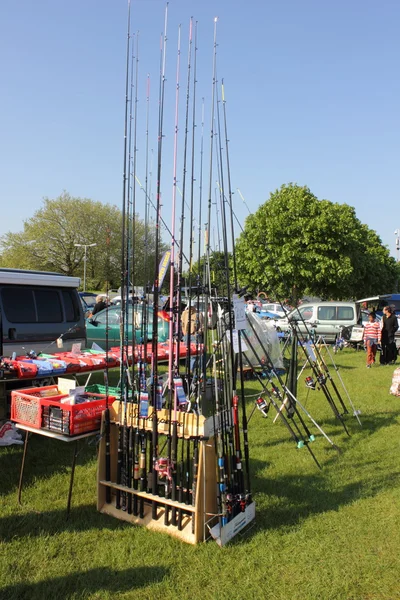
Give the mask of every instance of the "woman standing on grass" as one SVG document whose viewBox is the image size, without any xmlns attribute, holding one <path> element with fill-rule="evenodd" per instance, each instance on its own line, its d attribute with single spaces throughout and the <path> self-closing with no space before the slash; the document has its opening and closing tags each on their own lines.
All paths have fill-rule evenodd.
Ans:
<svg viewBox="0 0 400 600">
<path fill-rule="evenodd" d="M 385 306 L 383 310 L 382 327 L 382 345 L 381 364 L 392 364 L 396 363 L 397 351 L 395 340 L 395 334 L 398 329 L 398 321 L 396 316 L 390 306 Z"/>
<path fill-rule="evenodd" d="M 363 340 L 366 347 L 367 353 L 367 368 L 371 368 L 372 364 L 375 363 L 375 359 L 377 347 L 381 340 L 381 330 L 379 322 L 375 319 L 375 313 L 370 312 L 368 318 L 368 322 L 364 326 Z"/>
</svg>

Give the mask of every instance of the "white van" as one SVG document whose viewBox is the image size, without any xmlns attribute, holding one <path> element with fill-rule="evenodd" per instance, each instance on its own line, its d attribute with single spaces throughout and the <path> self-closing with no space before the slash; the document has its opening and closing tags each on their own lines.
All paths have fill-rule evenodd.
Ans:
<svg viewBox="0 0 400 600">
<path fill-rule="evenodd" d="M 15 352 L 18 356 L 30 351 L 51 353 L 57 349 L 57 340 L 61 338 L 63 351 L 70 351 L 73 344 L 80 343 L 83 349 L 86 344 L 86 332 L 83 311 L 77 290 L 80 284 L 80 279 L 55 273 L 0 268 L 0 349 L 1 355 L 9 357 Z"/>
<path fill-rule="evenodd" d="M 291 321 L 298 323 L 298 327 L 301 333 L 306 334 L 308 329 L 313 328 L 317 336 L 324 336 L 325 340 L 330 342 L 335 340 L 339 334 L 341 329 L 354 326 L 359 322 L 359 306 L 354 302 L 331 301 L 327 302 L 317 302 L 305 303 L 290 312 L 288 316 L 277 320 L 276 325 L 280 331 L 285 332 L 289 330 Z"/>
</svg>

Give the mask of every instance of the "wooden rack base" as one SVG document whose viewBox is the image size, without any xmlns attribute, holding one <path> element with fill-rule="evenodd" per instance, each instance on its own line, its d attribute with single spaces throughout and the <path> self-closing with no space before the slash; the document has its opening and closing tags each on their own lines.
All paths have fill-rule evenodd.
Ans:
<svg viewBox="0 0 400 600">
<path fill-rule="evenodd" d="M 209 530 L 207 525 L 215 525 L 217 521 L 217 486 L 216 475 L 217 471 L 214 439 L 203 440 L 199 441 L 199 462 L 196 495 L 193 505 L 177 502 L 146 492 L 142 492 L 116 483 L 118 439 L 118 430 L 119 426 L 117 422 L 110 422 L 110 447 L 111 481 L 106 481 L 105 435 L 102 435 L 100 443 L 98 465 L 98 491 L 97 508 L 100 512 L 131 523 L 140 525 L 155 531 L 161 531 L 188 543 L 195 544 L 206 540 L 209 536 Z M 144 519 L 129 513 L 124 510 L 115 508 L 115 499 L 117 490 L 144 500 Z M 182 528 L 180 531 L 177 526 L 164 524 L 164 514 L 166 505 L 182 511 Z M 152 519 L 152 502 L 157 502 L 158 519 Z M 111 487 L 111 503 L 106 502 L 106 489 Z M 112 420 L 118 417 L 116 411 L 112 409 L 111 414 Z M 101 432 L 104 432 L 104 414 L 103 412 Z M 118 408 L 119 403 L 114 403 L 113 407 Z M 194 532 L 192 523 L 194 519 Z"/>
</svg>

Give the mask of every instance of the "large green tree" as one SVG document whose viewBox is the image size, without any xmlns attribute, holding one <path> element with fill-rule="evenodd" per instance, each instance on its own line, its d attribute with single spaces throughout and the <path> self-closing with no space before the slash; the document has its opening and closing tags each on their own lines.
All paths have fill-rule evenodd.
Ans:
<svg viewBox="0 0 400 600">
<path fill-rule="evenodd" d="M 44 198 L 42 207 L 34 213 L 33 217 L 25 221 L 23 231 L 18 233 L 9 232 L 0 238 L 0 264 L 4 267 L 55 271 L 68 275 L 83 276 L 85 254 L 84 247 L 75 244 L 97 244 L 87 249 L 87 288 L 99 289 L 104 286 L 107 280 L 110 287 L 119 286 L 121 274 L 122 213 L 118 207 L 84 198 L 72 197 L 66 191 L 56 199 Z M 132 252 L 134 268 L 134 283 L 140 286 L 154 278 L 154 265 L 155 227 L 151 222 L 146 229 L 143 222 L 138 217 L 130 227 L 135 241 Z"/>
<path fill-rule="evenodd" d="M 318 199 L 308 188 L 289 183 L 271 194 L 269 199 L 252 215 L 247 218 L 244 229 L 236 244 L 236 254 L 241 283 L 249 286 L 253 291 L 262 290 L 269 294 L 290 299 L 293 303 L 306 294 L 322 297 L 326 299 L 343 299 L 393 291 L 398 274 L 398 266 L 376 233 L 360 222 L 351 206 Z"/>
</svg>

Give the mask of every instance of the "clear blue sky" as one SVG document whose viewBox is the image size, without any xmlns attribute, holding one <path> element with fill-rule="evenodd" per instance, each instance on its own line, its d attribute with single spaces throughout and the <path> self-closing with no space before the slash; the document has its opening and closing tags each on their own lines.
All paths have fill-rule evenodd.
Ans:
<svg viewBox="0 0 400 600">
<path fill-rule="evenodd" d="M 168 37 L 164 156 L 162 185 L 165 220 L 170 221 L 177 29 L 182 22 L 182 54 L 179 146 L 182 157 L 188 26 L 190 15 L 198 21 L 198 100 L 204 95 L 206 104 L 205 144 L 208 152 L 210 124 L 209 114 L 212 76 L 213 18 L 218 15 L 218 80 L 225 79 L 233 189 L 240 188 L 252 212 L 282 183 L 293 182 L 308 186 L 319 197 L 354 206 L 360 220 L 377 231 L 394 256 L 394 229 L 400 227 L 400 217 L 398 196 L 400 108 L 399 49 L 400 3 L 396 0 L 334 0 L 286 0 L 266 2 L 259 0 L 170 0 Z M 21 231 L 24 223 L 41 205 L 42 197 L 56 197 L 62 192 L 120 205 L 122 194 L 123 127 L 127 0 L 2 0 L 0 11 L 1 98 L 0 125 L 0 194 L 2 210 L 0 233 Z M 151 148 L 158 149 L 156 136 L 160 35 L 163 29 L 165 1 L 159 0 L 132 0 L 132 31 L 140 31 L 138 106 L 138 176 L 144 181 L 145 140 L 144 135 L 146 76 L 151 75 Z M 239 219 L 244 220 L 247 211 L 236 193 L 235 206 Z M 182 161 L 180 157 L 178 180 L 182 179 Z"/>
</svg>

